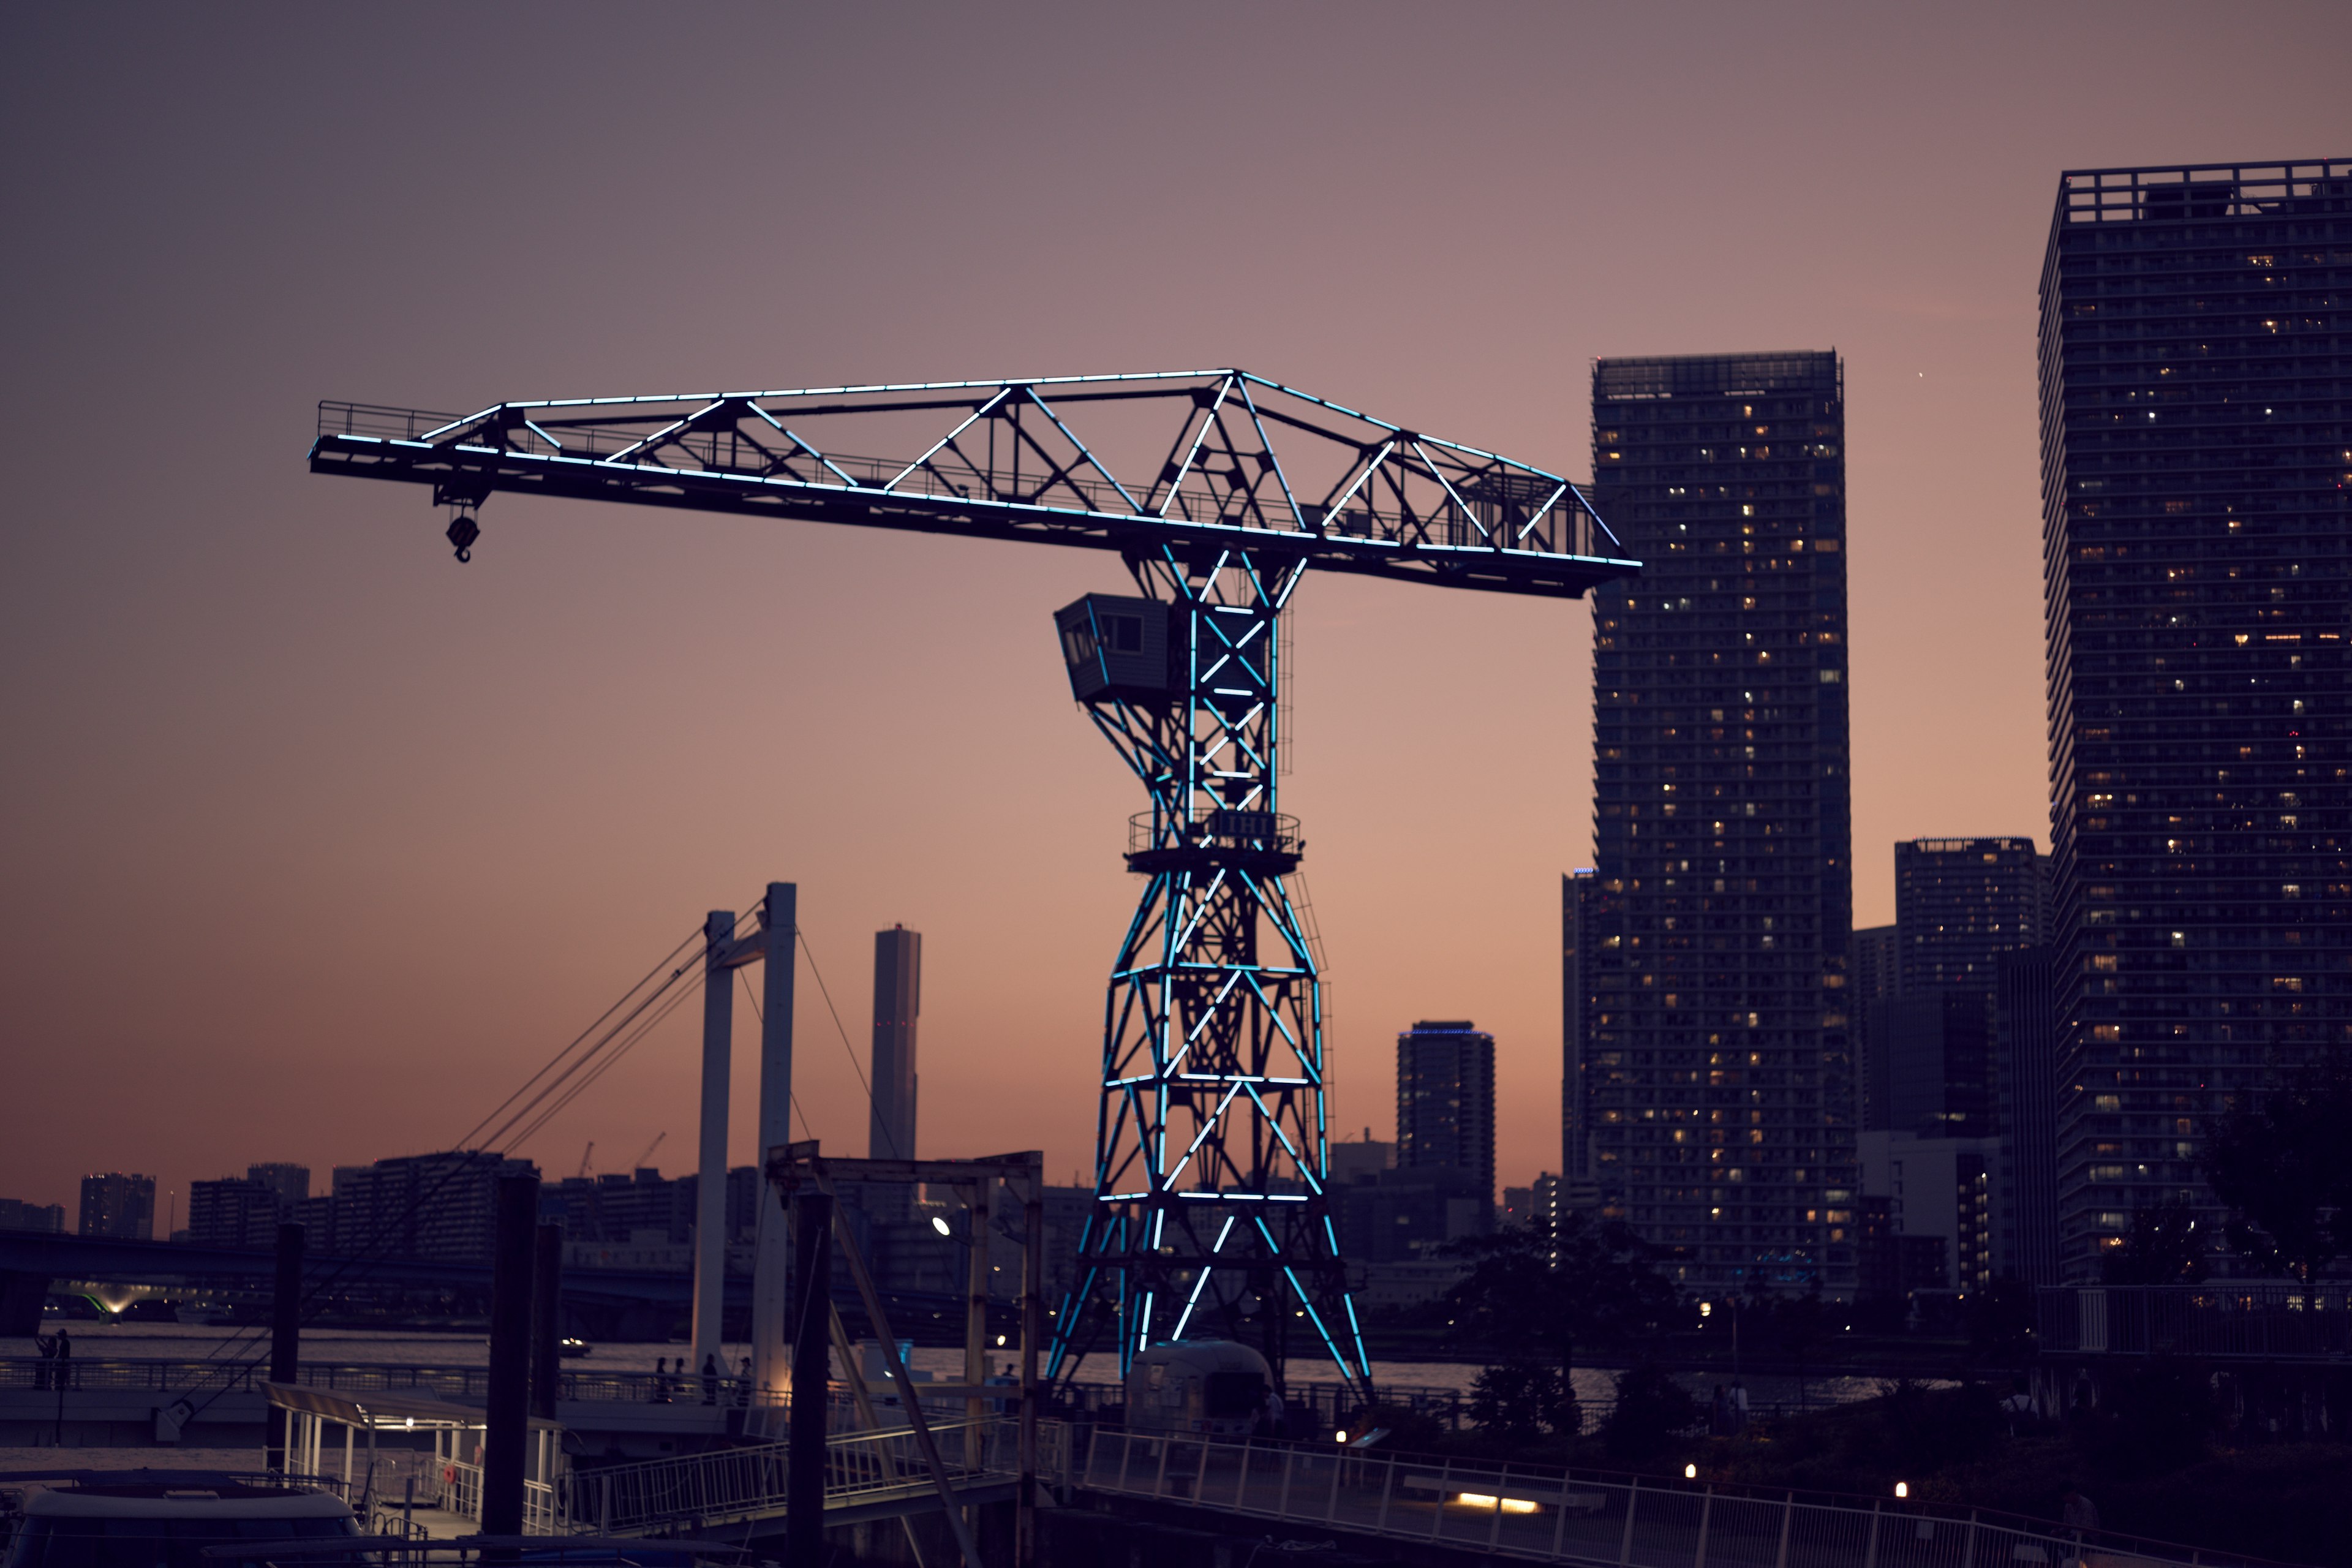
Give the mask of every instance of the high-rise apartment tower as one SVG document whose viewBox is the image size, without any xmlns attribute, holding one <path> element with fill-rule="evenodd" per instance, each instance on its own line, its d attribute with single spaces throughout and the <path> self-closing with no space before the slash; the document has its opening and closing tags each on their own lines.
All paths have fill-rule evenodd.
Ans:
<svg viewBox="0 0 2352 1568">
<path fill-rule="evenodd" d="M 1491 1035 L 1476 1029 L 1469 1021 L 1421 1021 L 1397 1037 L 1397 1167 L 1403 1172 L 1443 1170 L 1465 1173 L 1481 1202 L 1492 1204 L 1495 1194 L 1495 1041 Z"/>
<path fill-rule="evenodd" d="M 1595 873 L 1570 885 L 1586 891 L 1571 945 L 1584 972 L 1570 1076 L 1581 1081 L 1586 1152 L 1606 1208 L 1673 1253 L 1675 1275 L 1694 1289 L 1816 1282 L 1835 1294 L 1853 1288 L 1854 1156 L 1847 984 L 1851 901 L 1842 367 L 1833 352 L 1598 361 L 1592 383 L 1597 499 L 1643 574 L 1595 591 Z"/>
<path fill-rule="evenodd" d="M 2089 1280 L 2140 1209 L 2182 1196 L 2210 1206 L 2194 1156 L 2223 1104 L 2352 1039 L 2352 734 L 2347 724 L 2352 599 L 2352 358 L 2347 358 L 2343 296 L 2352 285 L 2352 159 L 2263 165 L 2196 165 L 2068 172 L 2061 177 L 2041 281 L 2040 370 L 2052 822 L 2059 1243 L 2067 1277 Z"/>
<path fill-rule="evenodd" d="M 1922 838 L 1895 845 L 1895 867 L 1900 970 L 1896 989 L 1906 994 L 1951 990 L 1990 994 L 1995 953 L 2037 944 L 2045 939 L 2044 867 L 2030 838 Z"/>
<path fill-rule="evenodd" d="M 869 1122 L 869 1159 L 912 1159 L 917 1157 L 917 1029 L 920 1003 L 921 935 L 899 926 L 876 933 L 875 949 L 871 1104 Z"/>
</svg>

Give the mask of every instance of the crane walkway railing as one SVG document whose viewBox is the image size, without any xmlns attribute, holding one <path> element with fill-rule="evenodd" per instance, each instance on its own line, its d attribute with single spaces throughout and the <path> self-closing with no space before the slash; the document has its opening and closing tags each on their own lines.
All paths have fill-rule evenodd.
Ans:
<svg viewBox="0 0 2352 1568">
<path fill-rule="evenodd" d="M 1524 1559 L 1620 1568 L 2135 1568 L 2192 1563 L 2198 1568 L 2245 1568 L 2256 1560 L 2046 1525 L 2005 1515 L 1947 1510 L 1895 1501 L 1832 1500 L 1475 1461 L 1378 1456 L 1345 1448 L 1186 1440 L 1097 1430 L 1077 1483 L 1093 1491 Z"/>
<path fill-rule="evenodd" d="M 571 1528 L 612 1536 L 748 1522 L 784 1513 L 788 1444 L 778 1441 L 675 1458 L 614 1465 L 572 1472 L 565 1479 L 562 1512 Z M 935 1480 L 910 1430 L 899 1427 L 831 1435 L 825 1443 L 824 1497 L 827 1510 L 904 1500 L 914 1503 L 935 1494 Z M 950 1487 L 959 1491 L 1016 1483 L 1018 1477 L 1018 1421 L 995 1417 L 933 1426 L 932 1431 Z M 1067 1447 L 1060 1423 L 1039 1423 L 1040 1471 L 1051 1475 L 1060 1471 Z"/>
</svg>

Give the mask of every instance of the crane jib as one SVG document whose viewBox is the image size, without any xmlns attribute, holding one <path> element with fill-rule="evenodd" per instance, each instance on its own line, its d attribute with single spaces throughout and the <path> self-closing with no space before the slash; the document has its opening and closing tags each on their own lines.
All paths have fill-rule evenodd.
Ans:
<svg viewBox="0 0 2352 1568">
<path fill-rule="evenodd" d="M 502 404 L 463 416 L 358 404 L 321 403 L 312 471 L 429 485 L 435 503 L 453 510 L 449 539 L 463 553 L 479 535 L 476 512 L 497 492 L 530 493 L 1138 552 L 1237 549 L 1303 560 L 1315 568 L 1489 591 L 1567 598 L 1639 570 L 1575 484 L 1532 467 L 1390 424 L 1234 370 L 1157 376 L 1094 377 Z M 919 458 L 854 456 L 893 447 Z"/>
</svg>

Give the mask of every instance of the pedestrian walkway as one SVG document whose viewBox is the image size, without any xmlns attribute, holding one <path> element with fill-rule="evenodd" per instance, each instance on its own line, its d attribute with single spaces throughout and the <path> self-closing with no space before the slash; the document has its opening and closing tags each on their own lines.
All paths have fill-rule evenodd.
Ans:
<svg viewBox="0 0 2352 1568">
<path fill-rule="evenodd" d="M 1092 1438 L 1077 1484 L 1093 1492 L 1539 1562 L 1627 1568 L 2255 1568 L 2257 1560 L 2095 1532 L 2068 1532 L 2048 1524 L 1978 1511 L 1939 1510 L 1891 1500 L 1807 1500 L 1782 1494 L 1482 1462 L 1381 1456 L 1339 1447 L 1203 1442 L 1098 1430 Z"/>
</svg>

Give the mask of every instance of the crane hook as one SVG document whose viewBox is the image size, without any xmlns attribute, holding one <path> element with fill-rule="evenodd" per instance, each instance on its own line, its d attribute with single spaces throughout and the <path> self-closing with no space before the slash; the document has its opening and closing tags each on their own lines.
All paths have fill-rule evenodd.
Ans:
<svg viewBox="0 0 2352 1568">
<path fill-rule="evenodd" d="M 471 547 L 480 535 L 480 528 L 472 515 L 461 511 L 453 520 L 446 530 L 446 536 L 454 547 L 457 560 L 461 563 L 470 562 Z"/>
</svg>

